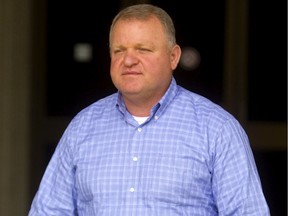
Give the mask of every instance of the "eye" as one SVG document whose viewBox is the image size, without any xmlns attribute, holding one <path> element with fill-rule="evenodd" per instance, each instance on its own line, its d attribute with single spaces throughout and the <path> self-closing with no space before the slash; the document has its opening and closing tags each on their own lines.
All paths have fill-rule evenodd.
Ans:
<svg viewBox="0 0 288 216">
<path fill-rule="evenodd" d="M 138 48 L 139 51 L 142 52 L 151 52 L 151 50 L 150 49 L 141 47 L 142 48 Z"/>
<path fill-rule="evenodd" d="M 114 49 L 113 52 L 115 54 L 117 54 L 123 52 L 123 49 Z"/>
</svg>

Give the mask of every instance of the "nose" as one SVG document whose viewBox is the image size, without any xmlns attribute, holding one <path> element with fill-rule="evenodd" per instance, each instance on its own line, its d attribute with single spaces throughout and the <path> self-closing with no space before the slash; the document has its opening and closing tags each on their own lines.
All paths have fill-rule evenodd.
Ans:
<svg viewBox="0 0 288 216">
<path fill-rule="evenodd" d="M 130 67 L 138 63 L 139 59 L 138 61 L 137 53 L 135 51 L 131 50 L 127 50 L 124 56 L 124 64 L 125 66 Z"/>
</svg>

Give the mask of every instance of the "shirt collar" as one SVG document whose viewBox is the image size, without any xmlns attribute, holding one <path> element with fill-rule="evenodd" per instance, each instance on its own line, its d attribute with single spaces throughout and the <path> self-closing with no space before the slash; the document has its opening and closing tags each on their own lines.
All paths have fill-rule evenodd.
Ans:
<svg viewBox="0 0 288 216">
<path fill-rule="evenodd" d="M 166 110 L 167 106 L 170 104 L 177 94 L 178 90 L 178 86 L 174 77 L 173 76 L 169 87 L 164 95 L 160 100 L 158 103 L 159 109 L 155 110 L 155 114 L 157 110 L 157 116 L 160 117 L 162 113 Z"/>
<path fill-rule="evenodd" d="M 157 116 L 160 117 L 160 116 L 171 102 L 177 94 L 178 90 L 178 87 L 176 81 L 174 77 L 173 76 L 170 84 L 169 87 L 164 95 L 155 106 L 151 109 L 150 116 L 150 117 L 155 115 L 157 112 Z M 121 113 L 124 114 L 127 112 L 125 104 L 120 91 L 118 91 L 117 96 L 117 100 L 116 105 Z"/>
</svg>

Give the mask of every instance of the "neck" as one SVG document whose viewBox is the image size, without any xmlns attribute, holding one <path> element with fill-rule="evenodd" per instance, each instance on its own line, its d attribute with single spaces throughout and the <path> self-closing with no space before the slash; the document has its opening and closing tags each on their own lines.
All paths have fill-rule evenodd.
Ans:
<svg viewBox="0 0 288 216">
<path fill-rule="evenodd" d="M 133 100 L 124 97 L 124 100 L 126 107 L 130 114 L 135 116 L 142 117 L 146 117 L 150 115 L 150 112 L 152 108 L 158 101 L 146 100 Z"/>
</svg>

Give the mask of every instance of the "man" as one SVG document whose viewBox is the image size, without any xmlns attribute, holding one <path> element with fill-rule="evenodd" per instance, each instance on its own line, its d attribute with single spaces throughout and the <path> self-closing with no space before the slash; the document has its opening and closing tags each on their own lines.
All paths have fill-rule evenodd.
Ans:
<svg viewBox="0 0 288 216">
<path fill-rule="evenodd" d="M 215 215 L 270 215 L 247 136 L 238 121 L 223 109 L 209 100 L 177 85 L 173 75 L 181 55 L 181 48 L 176 44 L 174 24 L 168 14 L 160 8 L 147 4 L 140 4 L 124 8 L 113 20 L 110 31 L 111 78 L 118 92 L 96 102 L 79 112 L 70 123 L 58 144 L 44 175 L 37 193 L 33 201 L 29 215 L 78 215 L 87 216 L 91 215 L 144 216 L 161 215 L 165 216 L 188 215 L 198 216 Z"/>
</svg>

